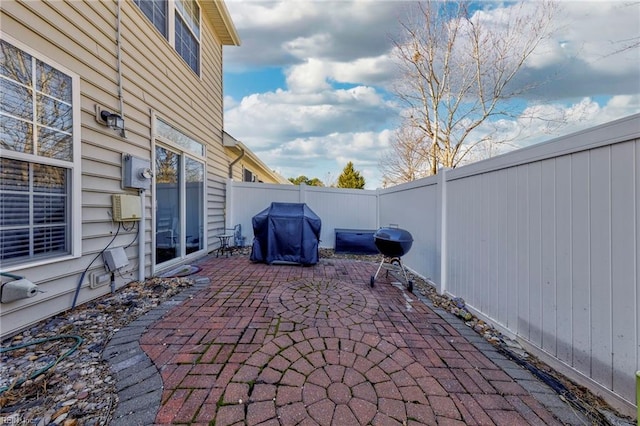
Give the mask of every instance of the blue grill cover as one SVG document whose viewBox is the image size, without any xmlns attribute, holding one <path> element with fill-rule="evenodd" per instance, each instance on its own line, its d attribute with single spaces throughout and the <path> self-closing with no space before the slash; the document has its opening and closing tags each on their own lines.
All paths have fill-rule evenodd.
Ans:
<svg viewBox="0 0 640 426">
<path fill-rule="evenodd" d="M 273 203 L 271 206 L 252 217 L 254 236 L 250 261 L 272 263 L 279 262 L 312 265 L 317 263 L 319 255 L 318 251 L 321 228 L 321 220 L 305 203 Z"/>
</svg>

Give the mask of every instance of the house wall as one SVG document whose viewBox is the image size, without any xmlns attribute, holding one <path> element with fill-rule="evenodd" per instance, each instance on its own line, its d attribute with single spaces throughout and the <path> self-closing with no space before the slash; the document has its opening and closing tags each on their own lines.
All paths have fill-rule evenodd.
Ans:
<svg viewBox="0 0 640 426">
<path fill-rule="evenodd" d="M 94 258 L 99 256 L 89 269 L 83 281 L 77 305 L 110 292 L 109 284 L 90 290 L 88 278 L 94 272 L 105 273 L 100 253 L 114 237 L 118 226 L 111 221 L 111 193 L 133 193 L 121 189 L 121 157 L 123 153 L 151 160 L 154 145 L 151 140 L 151 111 L 193 138 L 206 145 L 206 167 L 208 248 L 212 249 L 217 242 L 212 230 L 223 225 L 225 186 L 227 162 L 222 145 L 222 47 L 209 24 L 203 16 L 201 34 L 201 77 L 196 76 L 171 46 L 151 24 L 133 2 L 121 1 L 122 63 L 124 110 L 127 138 L 95 121 L 95 104 L 112 111 L 119 111 L 116 34 L 118 1 L 74 1 L 70 2 L 16 1 L 2 2 L 2 32 L 12 37 L 80 76 L 82 177 L 82 197 L 82 225 L 76 232 L 82 232 L 82 257 L 11 272 L 28 278 L 45 291 L 35 297 L 0 305 L 1 333 L 5 335 L 71 307 L 75 290 L 81 274 Z M 145 195 L 145 276 L 152 273 L 153 198 L 150 190 Z M 129 260 L 129 266 L 116 275 L 116 287 L 138 278 L 138 240 L 125 250 Z M 129 232 L 121 230 L 110 247 L 126 246 L 134 240 L 137 228 Z"/>
<path fill-rule="evenodd" d="M 238 162 L 233 165 L 232 172 L 232 177 L 234 181 L 242 182 L 244 177 L 243 174 L 243 169 L 245 168 L 252 172 L 257 178 L 257 182 L 275 184 L 282 183 L 273 177 L 273 175 L 264 166 L 255 161 L 245 151 L 245 155 Z M 237 150 L 233 150 L 229 148 L 225 148 L 226 156 L 227 154 L 229 164 L 238 158 L 240 155 Z"/>
<path fill-rule="evenodd" d="M 250 217 L 273 201 L 306 202 L 322 219 L 324 247 L 333 247 L 334 239 L 324 232 L 338 228 L 375 228 L 392 224 L 410 231 L 415 241 L 403 261 L 410 269 L 433 282 L 439 292 L 462 298 L 474 313 L 525 345 L 527 349 L 566 375 L 599 394 L 620 411 L 635 415 L 635 373 L 640 367 L 640 113 L 620 120 L 453 170 L 443 170 L 436 176 L 378 191 L 324 189 L 321 199 L 313 188 L 303 186 L 290 188 L 279 185 L 231 184 L 228 201 L 233 207 L 232 221 L 242 222 L 245 235 L 250 235 Z"/>
</svg>

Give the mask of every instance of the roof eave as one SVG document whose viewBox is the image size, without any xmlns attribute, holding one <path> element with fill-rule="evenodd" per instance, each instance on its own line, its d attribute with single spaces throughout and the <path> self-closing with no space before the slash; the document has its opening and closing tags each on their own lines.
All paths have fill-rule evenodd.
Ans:
<svg viewBox="0 0 640 426">
<path fill-rule="evenodd" d="M 240 44 L 240 40 L 237 31 L 226 6 L 222 0 L 199 0 L 205 17 L 209 21 L 220 40 L 222 45 L 239 46 Z"/>
</svg>

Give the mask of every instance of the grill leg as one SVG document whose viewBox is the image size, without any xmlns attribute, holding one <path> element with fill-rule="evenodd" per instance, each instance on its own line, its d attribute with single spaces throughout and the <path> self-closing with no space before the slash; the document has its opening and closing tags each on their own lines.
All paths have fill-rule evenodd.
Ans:
<svg viewBox="0 0 640 426">
<path fill-rule="evenodd" d="M 400 260 L 399 259 L 399 264 L 401 269 L 403 273 L 404 279 L 405 277 L 405 282 L 408 282 L 408 278 L 404 266 Z"/>
<path fill-rule="evenodd" d="M 414 291 L 413 290 L 413 283 L 412 281 L 408 279 L 405 268 L 400 259 L 398 259 L 399 261 L 400 267 L 402 270 L 405 280 L 405 281 L 407 284 L 407 290 L 410 292 Z"/>
<path fill-rule="evenodd" d="M 374 276 L 374 280 L 376 279 L 384 263 L 385 259 L 383 258 L 379 265 L 379 266 Z"/>
<path fill-rule="evenodd" d="M 376 275 L 371 276 L 370 281 L 370 286 L 373 287 L 374 285 L 375 280 L 377 277 L 384 263 L 385 259 L 384 257 L 383 257 L 377 270 L 375 274 Z"/>
</svg>

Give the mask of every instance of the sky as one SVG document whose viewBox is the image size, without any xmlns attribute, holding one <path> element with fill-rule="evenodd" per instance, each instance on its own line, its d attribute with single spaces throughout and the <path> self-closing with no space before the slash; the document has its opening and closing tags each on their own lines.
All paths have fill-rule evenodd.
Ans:
<svg viewBox="0 0 640 426">
<path fill-rule="evenodd" d="M 401 22 L 406 21 L 407 3 L 397 0 L 336 1 L 320 0 L 225 0 L 242 45 L 225 47 L 223 64 L 225 131 L 248 146 L 268 166 L 286 178 L 304 175 L 334 185 L 348 161 L 365 177 L 367 190 L 382 187 L 381 158 L 388 154 L 402 108 L 392 89 L 399 75 L 392 42 L 402 39 Z M 561 9 L 555 16 L 556 32 L 529 59 L 522 70 L 522 77 L 533 82 L 546 81 L 525 98 L 519 99 L 517 109 L 521 115 L 500 123 L 506 135 L 519 134 L 511 149 L 544 141 L 640 112 L 640 1 L 560 1 Z M 565 125 L 549 127 L 549 122 L 525 120 L 532 113 L 542 117 L 562 117 Z M 485 3 L 484 13 L 491 15 L 499 3 Z"/>
</svg>

